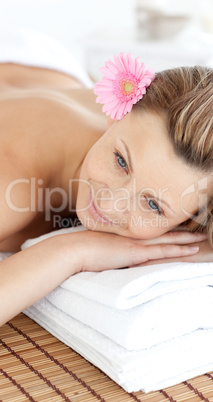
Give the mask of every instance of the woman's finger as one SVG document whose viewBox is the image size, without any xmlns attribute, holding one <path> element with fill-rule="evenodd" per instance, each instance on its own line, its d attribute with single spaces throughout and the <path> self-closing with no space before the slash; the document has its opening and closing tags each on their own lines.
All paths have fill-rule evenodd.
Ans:
<svg viewBox="0 0 213 402">
<path fill-rule="evenodd" d="M 164 264 L 172 262 L 192 262 L 190 263 L 197 262 L 212 262 L 213 260 L 213 249 L 210 243 L 206 240 L 201 242 L 197 244 L 199 247 L 199 252 L 189 255 L 185 255 L 183 256 L 158 259 L 149 260 L 135 265 L 133 266 L 143 266 L 157 264 Z M 187 246 L 182 246 L 185 247 Z"/>
<path fill-rule="evenodd" d="M 177 245 L 163 244 L 159 244 L 157 245 L 153 245 L 147 246 L 143 248 L 143 258 L 144 256 L 143 262 L 151 260 L 176 257 L 182 257 L 196 254 L 199 250 L 199 246 L 185 246 Z"/>
<path fill-rule="evenodd" d="M 199 233 L 195 233 L 184 231 L 170 231 L 161 236 L 157 238 L 147 240 L 143 240 L 143 245 L 161 244 L 165 243 L 170 244 L 185 244 L 203 241 L 207 239 L 207 235 L 205 234 Z"/>
</svg>

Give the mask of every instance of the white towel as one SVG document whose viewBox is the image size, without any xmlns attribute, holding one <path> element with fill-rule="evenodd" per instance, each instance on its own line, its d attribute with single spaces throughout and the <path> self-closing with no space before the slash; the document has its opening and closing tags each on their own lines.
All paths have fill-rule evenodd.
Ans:
<svg viewBox="0 0 213 402">
<path fill-rule="evenodd" d="M 198 329 L 204 329 L 213 328 L 213 314 L 209 314 L 213 309 L 213 287 L 204 287 L 171 293 L 154 299 L 131 309 L 121 310 L 106 306 L 70 291 L 65 290 L 60 286 L 45 297 L 53 305 L 67 314 L 72 317 L 98 331 L 120 345 L 129 350 L 136 350 L 145 349 L 178 336 L 180 336 Z"/>
<path fill-rule="evenodd" d="M 159 264 L 128 269 L 121 269 L 109 270 L 101 272 L 85 272 L 72 276 L 63 283 L 61 287 L 102 304 L 119 309 L 126 309 L 134 307 L 160 296 L 180 290 L 189 289 L 195 289 L 202 286 L 213 286 L 213 263 L 187 263 L 175 262 L 177 263 Z M 22 249 L 26 248 L 43 240 L 48 237 L 65 233 L 70 233 L 85 230 L 84 226 L 80 226 L 76 228 L 63 229 L 52 232 L 34 239 L 29 239 L 22 245 Z"/>
<path fill-rule="evenodd" d="M 213 334 L 213 330 L 197 330 L 183 336 L 177 337 L 147 349 L 143 349 L 139 351 L 129 351 L 102 334 L 68 315 L 55 307 L 45 298 L 44 298 L 24 311 L 24 313 L 46 329 L 52 334 L 79 353 L 89 361 L 98 367 L 128 392 L 135 392 L 141 390 L 147 392 L 164 388 L 204 373 L 213 370 L 213 348 L 212 344 Z"/>
<path fill-rule="evenodd" d="M 96 273 L 80 273 L 71 277 L 34 305 L 25 310 L 26 314 L 101 369 L 126 390 L 130 392 L 141 390 L 147 392 L 166 387 L 213 369 L 213 346 L 212 342 L 213 328 L 213 316 L 211 312 L 213 305 L 213 263 L 172 263 L 118 270 L 113 270 Z M 50 236 L 84 230 L 83 226 L 78 228 L 64 229 L 25 242 L 22 248 L 28 247 Z"/>
<path fill-rule="evenodd" d="M 0 261 L 1 261 L 9 257 L 15 253 L 7 252 L 1 252 L 0 250 Z"/>
<path fill-rule="evenodd" d="M 56 70 L 74 77 L 83 83 L 87 88 L 92 88 L 94 85 L 88 75 L 80 64 L 66 48 L 57 41 L 41 33 L 15 25 L 7 25 L 1 24 L 0 29 L 0 63 L 9 63 L 9 62 L 31 66 Z"/>
</svg>

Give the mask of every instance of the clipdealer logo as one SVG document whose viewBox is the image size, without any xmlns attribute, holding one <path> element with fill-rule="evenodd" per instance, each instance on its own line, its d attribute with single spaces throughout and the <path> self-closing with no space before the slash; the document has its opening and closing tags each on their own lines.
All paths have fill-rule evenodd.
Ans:
<svg viewBox="0 0 213 402">
<path fill-rule="evenodd" d="M 112 190 L 107 187 L 100 188 L 95 191 L 91 183 L 82 179 L 75 179 L 69 180 L 67 193 L 62 187 L 49 188 L 44 186 L 44 180 L 33 177 L 30 179 L 22 178 L 14 180 L 6 187 L 5 198 L 8 207 L 12 210 L 19 213 L 34 212 L 44 212 L 46 221 L 50 221 L 54 218 L 53 224 L 64 227 L 68 227 L 68 221 L 64 221 L 64 223 L 60 223 L 60 215 L 56 215 L 67 210 L 70 213 L 77 213 L 72 201 L 73 197 L 73 184 L 80 183 L 87 186 L 89 191 L 96 200 L 104 203 L 107 208 L 101 210 L 110 214 L 115 226 L 120 224 L 125 217 L 126 212 L 132 214 L 129 218 L 128 224 L 139 227 L 156 227 L 160 225 L 166 227 L 168 223 L 167 219 L 160 221 L 158 216 L 154 219 L 148 219 L 147 216 L 143 216 L 143 212 L 154 212 L 144 206 L 143 202 L 144 194 L 148 193 L 152 199 L 163 199 L 164 193 L 168 192 L 169 188 L 160 189 L 156 191 L 148 187 L 137 192 L 136 179 L 132 178 L 132 185 L 131 189 L 123 188 L 117 188 Z M 196 197 L 196 202 L 198 206 L 198 213 L 207 207 L 208 203 L 208 177 L 205 177 L 185 188 L 176 204 L 178 208 L 184 215 L 186 219 L 197 219 L 192 214 L 190 210 L 191 205 L 190 200 Z M 28 205 L 17 205 L 14 195 L 16 191 L 20 191 L 17 186 L 21 186 L 21 192 L 27 191 L 29 195 Z M 90 205 L 87 204 L 81 211 L 87 211 Z M 57 205 L 54 201 L 57 195 Z M 88 219 L 85 215 L 85 219 Z"/>
</svg>

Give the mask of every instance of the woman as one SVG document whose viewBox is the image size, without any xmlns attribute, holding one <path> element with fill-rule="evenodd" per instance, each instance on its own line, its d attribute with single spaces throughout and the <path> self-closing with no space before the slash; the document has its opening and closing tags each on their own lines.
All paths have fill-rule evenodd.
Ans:
<svg viewBox="0 0 213 402">
<path fill-rule="evenodd" d="M 181 69 L 158 74 L 140 101 L 119 121 L 107 119 L 97 104 L 92 90 L 83 87 L 82 83 L 70 76 L 56 71 L 15 64 L 0 64 L 1 105 L 0 109 L 1 137 L 0 157 L 1 161 L 1 209 L 0 250 L 18 252 L 0 263 L 1 275 L 1 304 L 0 325 L 45 295 L 71 275 L 84 270 L 97 271 L 173 259 L 195 261 L 212 261 L 212 249 L 205 234 L 187 231 L 173 231 L 176 227 L 186 222 L 192 222 L 196 229 L 208 227 L 211 242 L 212 215 L 209 202 L 212 192 L 212 116 L 212 71 L 205 69 Z M 86 228 L 91 230 L 49 238 L 21 252 L 20 245 L 28 238 L 62 227 L 64 222 L 75 218 L 75 213 Z M 199 141 L 201 135 L 204 141 Z"/>
</svg>

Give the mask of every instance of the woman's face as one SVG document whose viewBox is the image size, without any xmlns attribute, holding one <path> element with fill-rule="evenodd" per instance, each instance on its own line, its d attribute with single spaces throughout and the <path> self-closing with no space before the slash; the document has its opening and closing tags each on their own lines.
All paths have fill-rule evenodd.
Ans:
<svg viewBox="0 0 213 402">
<path fill-rule="evenodd" d="M 207 188 L 210 178 L 186 165 L 182 160 L 175 155 L 168 137 L 165 118 L 156 114 L 145 112 L 141 115 L 131 113 L 127 114 L 121 121 L 113 123 L 103 136 L 94 145 L 87 154 L 82 166 L 78 190 L 76 212 L 83 225 L 88 229 L 114 233 L 135 238 L 147 239 L 157 237 L 175 227 L 188 219 L 202 207 L 207 201 Z"/>
</svg>

